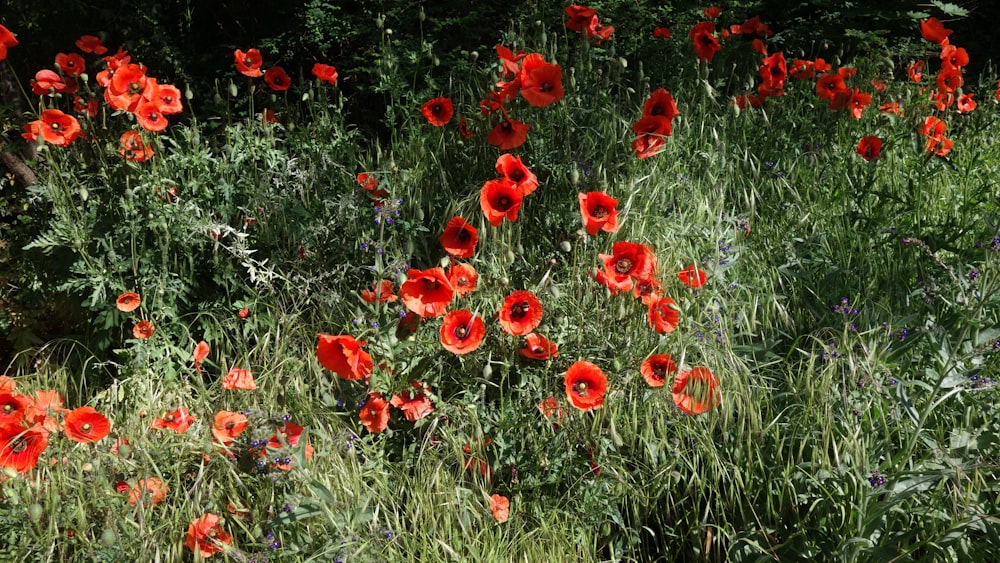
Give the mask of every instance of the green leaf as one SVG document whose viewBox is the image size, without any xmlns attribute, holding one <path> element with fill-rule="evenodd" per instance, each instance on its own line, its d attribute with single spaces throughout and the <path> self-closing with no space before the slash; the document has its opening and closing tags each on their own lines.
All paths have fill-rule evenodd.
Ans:
<svg viewBox="0 0 1000 563">
<path fill-rule="evenodd" d="M 967 17 L 970 13 L 965 9 L 955 4 L 943 2 L 939 0 L 931 0 L 932 4 L 944 12 L 946 15 L 956 17 Z"/>
</svg>

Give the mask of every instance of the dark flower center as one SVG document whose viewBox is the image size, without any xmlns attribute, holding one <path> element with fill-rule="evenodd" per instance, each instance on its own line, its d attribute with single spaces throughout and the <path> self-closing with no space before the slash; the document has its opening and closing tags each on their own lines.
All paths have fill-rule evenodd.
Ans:
<svg viewBox="0 0 1000 563">
<path fill-rule="evenodd" d="M 128 92 L 132 95 L 138 94 L 142 92 L 144 88 L 140 82 L 135 81 L 129 83 Z"/>
<path fill-rule="evenodd" d="M 545 92 L 551 91 L 554 87 L 554 86 L 547 82 L 543 82 L 539 87 L 539 91 L 544 93 Z"/>
<path fill-rule="evenodd" d="M 588 384 L 584 381 L 577 381 L 572 387 L 573 391 L 578 395 L 585 398 L 588 394 Z"/>
<path fill-rule="evenodd" d="M 169 423 L 169 422 L 173 422 L 175 420 L 175 416 L 172 414 L 168 414 L 164 416 L 164 420 Z"/>
<path fill-rule="evenodd" d="M 22 453 L 27 449 L 28 445 L 26 440 L 22 437 L 14 440 L 11 444 L 10 448 L 13 453 Z"/>
<path fill-rule="evenodd" d="M 5 403 L 2 408 L 3 414 L 9 414 L 11 413 L 15 410 L 15 406 L 11 403 Z"/>
<path fill-rule="evenodd" d="M 514 169 L 516 170 L 511 171 L 508 178 L 516 183 L 520 183 L 525 177 L 525 174 L 523 170 L 519 169 Z"/>
<path fill-rule="evenodd" d="M 471 240 L 471 234 L 468 230 L 463 228 L 457 233 L 456 237 L 459 241 L 465 243 Z"/>
<path fill-rule="evenodd" d="M 506 210 L 512 205 L 512 201 L 510 197 L 505 195 L 500 197 L 497 201 L 497 205 L 498 209 L 502 210 Z"/>
<path fill-rule="evenodd" d="M 227 430 L 231 430 L 235 427 L 235 423 L 232 421 L 228 421 L 227 423 L 226 421 L 225 427 Z"/>
<path fill-rule="evenodd" d="M 91 423 L 85 423 L 80 426 L 80 431 L 83 433 L 90 433 L 93 427 Z"/>
<path fill-rule="evenodd" d="M 513 305 L 511 308 L 511 314 L 512 318 L 520 319 L 526 316 L 530 310 L 530 303 L 526 300 Z"/>
<path fill-rule="evenodd" d="M 632 268 L 633 264 L 631 260 L 627 258 L 620 258 L 616 263 L 615 267 L 615 271 L 620 274 L 625 274 L 629 272 Z"/>
<path fill-rule="evenodd" d="M 424 288 L 429 291 L 437 289 L 439 284 L 438 284 L 437 280 L 428 278 L 423 279 Z"/>
<path fill-rule="evenodd" d="M 50 128 L 54 131 L 58 131 L 61 129 L 61 125 L 57 122 L 54 122 L 50 124 Z"/>
<path fill-rule="evenodd" d="M 608 214 L 607 209 L 602 206 L 598 205 L 592 211 L 591 215 L 597 219 L 601 219 L 605 218 Z"/>
<path fill-rule="evenodd" d="M 661 364 L 655 364 L 652 368 L 652 373 L 656 379 L 661 380 L 665 378 L 666 372 L 666 367 Z"/>
<path fill-rule="evenodd" d="M 462 339 L 466 338 L 469 334 L 469 331 L 466 326 L 459 326 L 454 329 L 454 334 L 458 337 Z"/>
<path fill-rule="evenodd" d="M 437 116 L 443 113 L 443 106 L 440 104 L 434 104 L 432 107 L 432 113 Z"/>
</svg>

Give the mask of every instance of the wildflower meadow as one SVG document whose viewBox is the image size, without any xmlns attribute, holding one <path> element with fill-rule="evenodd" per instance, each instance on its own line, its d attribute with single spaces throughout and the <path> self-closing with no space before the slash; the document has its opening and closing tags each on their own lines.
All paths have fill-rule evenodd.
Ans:
<svg viewBox="0 0 1000 563">
<path fill-rule="evenodd" d="M 0 17 L 0 80 L 13 87 L 2 108 L 0 204 L 0 561 L 800 561 L 990 561 L 1000 552 L 1000 410 L 995 399 L 1000 367 L 1000 79 L 990 61 L 975 61 L 953 23 L 977 16 L 960 5 L 933 1 L 899 13 L 901 34 L 854 33 L 855 44 L 808 37 L 801 21 L 771 22 L 743 5 L 653 9 L 632 20 L 606 1 L 592 6 L 545 2 L 485 30 L 476 49 L 438 52 L 422 2 L 390 15 L 371 13 L 361 63 L 346 65 L 317 47 L 308 61 L 268 44 L 222 37 L 200 56 L 222 70 L 207 81 L 148 62 L 151 52 L 104 29 L 77 29 L 46 66 L 20 75 L 15 63 L 38 28 Z M 401 13 L 418 22 L 419 35 L 394 31 Z"/>
</svg>

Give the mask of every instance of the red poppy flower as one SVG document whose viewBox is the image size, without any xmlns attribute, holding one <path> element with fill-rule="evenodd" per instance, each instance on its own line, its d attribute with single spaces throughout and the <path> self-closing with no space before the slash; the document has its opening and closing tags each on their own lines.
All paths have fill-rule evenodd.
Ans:
<svg viewBox="0 0 1000 563">
<path fill-rule="evenodd" d="M 469 353 L 477 349 L 484 340 L 486 328 L 482 318 L 466 310 L 457 310 L 447 313 L 444 317 L 440 331 L 440 340 L 443 347 L 454 354 L 461 355 Z"/>
<path fill-rule="evenodd" d="M 788 73 L 795 79 L 812 79 L 816 73 L 813 61 L 798 59 L 794 59 L 791 66 L 788 70 Z"/>
<path fill-rule="evenodd" d="M 591 411 L 599 408 L 603 405 L 604 397 L 607 387 L 607 378 L 601 369 L 592 363 L 585 361 L 577 361 L 570 366 L 565 374 L 564 383 L 567 398 L 571 405 L 578 409 L 585 411 Z"/>
<path fill-rule="evenodd" d="M 216 553 L 221 553 L 226 549 L 222 545 L 230 545 L 232 541 L 232 536 L 221 528 L 219 515 L 208 513 L 190 522 L 184 546 L 206 559 Z"/>
<path fill-rule="evenodd" d="M 128 489 L 128 501 L 130 505 L 134 506 L 141 501 L 148 501 L 148 506 L 154 506 L 160 504 L 166 499 L 166 495 L 169 491 L 169 486 L 161 479 L 157 477 L 151 477 L 138 480 L 135 485 Z"/>
<path fill-rule="evenodd" d="M 116 305 L 117 309 L 123 312 L 131 312 L 138 308 L 141 304 L 141 298 L 136 292 L 125 292 L 118 296 L 116 300 Z"/>
<path fill-rule="evenodd" d="M 335 67 L 333 66 L 320 63 L 315 63 L 312 69 L 312 74 L 317 78 L 332 85 L 337 85 L 338 73 Z"/>
<path fill-rule="evenodd" d="M 11 393 L 15 390 L 16 386 L 16 380 L 8 376 L 4 375 L 0 375 L 0 394 L 7 393 Z"/>
<path fill-rule="evenodd" d="M 172 430 L 179 434 L 185 433 L 196 420 L 195 416 L 189 414 L 186 408 L 181 407 L 173 411 L 164 413 L 162 417 L 154 419 L 151 425 L 152 428 L 168 429 Z"/>
<path fill-rule="evenodd" d="M 519 349 L 520 355 L 530 359 L 541 360 L 558 357 L 559 354 L 557 346 L 542 336 L 533 332 L 526 335 L 526 339 L 525 346 Z"/>
<path fill-rule="evenodd" d="M 76 78 L 82 73 L 86 71 L 86 65 L 82 56 L 75 53 L 70 54 L 58 53 L 55 59 L 55 64 L 65 75 Z"/>
<path fill-rule="evenodd" d="M 425 391 L 430 391 L 419 382 L 412 382 L 411 386 L 420 392 L 404 391 L 399 394 L 393 395 L 390 401 L 391 405 L 396 407 L 403 411 L 405 418 L 409 421 L 414 422 L 423 418 L 434 411 L 430 398 L 426 395 Z"/>
<path fill-rule="evenodd" d="M 262 64 L 262 57 L 260 53 L 257 49 L 252 48 L 245 52 L 238 49 L 234 51 L 234 57 L 237 70 L 242 74 L 249 77 L 260 77 L 262 74 L 261 68 Z"/>
<path fill-rule="evenodd" d="M 250 313 L 249 309 L 247 308 L 243 308 L 238 311 L 237 316 L 241 319 L 245 319 L 249 317 Z"/>
<path fill-rule="evenodd" d="M 588 235 L 595 236 L 600 231 L 615 233 L 619 229 L 617 205 L 619 201 L 602 192 L 578 193 L 579 206 L 584 228 Z"/>
<path fill-rule="evenodd" d="M 569 18 L 565 23 L 565 27 L 570 30 L 580 32 L 589 23 L 592 18 L 596 16 L 596 11 L 588 7 L 574 4 L 566 7 L 565 11 Z"/>
<path fill-rule="evenodd" d="M 823 75 L 817 80 L 816 91 L 820 98 L 832 101 L 837 95 L 847 95 L 849 91 L 842 75 L 838 73 L 828 73 Z"/>
<path fill-rule="evenodd" d="M 6 57 L 8 48 L 18 45 L 18 42 L 12 32 L 2 25 L 0 25 L 0 61 L 3 61 Z"/>
<path fill-rule="evenodd" d="M 407 273 L 407 280 L 400 286 L 399 295 L 404 305 L 411 311 L 423 317 L 435 317 L 443 315 L 454 296 L 454 289 L 441 267 L 424 270 L 410 269 Z"/>
<path fill-rule="evenodd" d="M 957 98 L 957 108 L 960 113 L 967 113 L 973 111 L 977 107 L 977 103 L 972 99 L 974 94 L 972 93 L 963 94 Z"/>
<path fill-rule="evenodd" d="M 97 99 L 93 99 L 86 101 L 82 96 L 75 96 L 73 102 L 74 112 L 81 115 L 85 115 L 92 118 L 97 116 L 99 107 Z"/>
<path fill-rule="evenodd" d="M 708 411 L 721 403 L 721 397 L 717 389 L 719 382 L 715 375 L 708 369 L 704 367 L 696 367 L 692 369 L 684 371 L 675 377 L 672 389 L 672 397 L 675 404 L 683 412 L 689 415 L 697 415 Z"/>
<path fill-rule="evenodd" d="M 722 49 L 715 35 L 715 27 L 713 23 L 709 21 L 704 21 L 693 26 L 688 35 L 692 40 L 696 56 L 700 60 L 711 62 L 715 53 Z"/>
<path fill-rule="evenodd" d="M 123 111 L 133 111 L 138 103 L 145 97 L 150 99 L 152 86 L 146 73 L 146 66 L 131 63 L 123 65 L 116 69 L 105 92 L 105 100 L 113 109 Z"/>
<path fill-rule="evenodd" d="M 956 68 L 943 68 L 938 74 L 936 80 L 936 84 L 942 91 L 949 92 L 954 92 L 964 84 L 964 78 L 960 69 Z"/>
<path fill-rule="evenodd" d="M 56 417 L 66 411 L 62 406 L 63 400 L 59 393 L 54 390 L 37 390 L 34 399 L 25 412 L 24 419 L 27 426 L 40 426 L 50 432 L 58 432 L 60 427 Z"/>
<path fill-rule="evenodd" d="M 184 110 L 181 100 L 181 94 L 178 88 L 169 84 L 159 84 L 154 81 L 154 86 L 151 101 L 156 104 L 160 112 L 164 115 L 171 115 L 180 113 Z"/>
<path fill-rule="evenodd" d="M 497 494 L 491 495 L 490 509 L 495 519 L 499 524 L 507 521 L 509 517 L 509 507 L 510 503 L 507 497 Z"/>
<path fill-rule="evenodd" d="M 692 288 L 699 288 L 703 287 L 707 280 L 707 274 L 703 271 L 699 269 L 694 265 L 690 265 L 678 273 L 677 275 L 681 282 Z"/>
<path fill-rule="evenodd" d="M 555 419 L 552 423 L 559 424 L 562 420 L 564 414 L 562 409 L 558 402 L 555 398 L 550 396 L 539 403 L 538 408 L 542 415 L 549 420 Z"/>
<path fill-rule="evenodd" d="M 624 241 L 618 241 L 612 247 L 612 255 L 598 254 L 604 265 L 604 270 L 609 278 L 621 283 L 629 279 L 636 281 L 644 280 L 650 278 L 655 270 L 655 257 L 650 247 L 646 245 Z M 628 291 L 633 287 L 631 282 L 623 290 Z"/>
<path fill-rule="evenodd" d="M 249 370 L 236 367 L 232 367 L 222 381 L 222 387 L 227 390 L 243 390 L 252 391 L 257 389 L 252 372 Z"/>
<path fill-rule="evenodd" d="M 342 378 L 350 380 L 360 380 L 366 378 L 371 374 L 373 367 L 373 362 L 369 354 L 360 348 L 368 342 L 356 340 L 352 335 L 340 335 L 318 334 L 317 359 L 323 367 L 332 371 Z"/>
<path fill-rule="evenodd" d="M 608 275 L 606 271 L 602 270 L 597 270 L 592 276 L 594 280 L 611 291 L 611 295 L 617 295 L 622 291 L 629 291 L 632 289 L 634 281 L 628 277 L 618 280 L 614 277 Z"/>
<path fill-rule="evenodd" d="M 450 121 L 454 114 L 453 104 L 450 98 L 444 97 L 438 97 L 425 102 L 421 107 L 421 111 L 423 115 L 432 126 L 439 127 L 444 126 Z"/>
<path fill-rule="evenodd" d="M 644 360 L 640 367 L 640 371 L 647 384 L 651 387 L 660 387 L 664 386 L 667 376 L 677 372 L 677 366 L 669 354 L 652 354 Z"/>
<path fill-rule="evenodd" d="M 379 433 L 383 431 L 387 428 L 389 417 L 389 404 L 379 393 L 370 393 L 364 405 L 361 409 L 359 416 L 363 426 L 371 433 Z"/>
<path fill-rule="evenodd" d="M 523 163 L 520 157 L 516 157 L 510 154 L 502 154 L 498 159 L 495 166 L 497 172 L 501 174 L 513 183 L 515 188 L 524 196 L 531 194 L 538 187 L 538 181 L 536 177 Z"/>
<path fill-rule="evenodd" d="M 521 84 L 520 93 L 529 104 L 539 107 L 545 107 L 562 99 L 564 92 L 561 81 L 561 67 L 557 64 L 546 62 L 541 54 L 533 53 L 524 58 L 521 64 L 520 79 Z"/>
<path fill-rule="evenodd" d="M 947 38 L 953 31 L 944 27 L 943 23 L 935 17 L 931 17 L 926 20 L 920 20 L 920 29 L 922 37 L 926 40 L 935 43 L 943 45 Z"/>
<path fill-rule="evenodd" d="M 674 301 L 670 298 L 664 296 L 649 306 L 648 313 L 648 318 L 649 326 L 655 330 L 658 334 L 665 334 L 673 332 L 676 328 L 679 321 L 679 309 Z"/>
<path fill-rule="evenodd" d="M 768 57 L 764 58 L 759 69 L 759 73 L 769 94 L 773 96 L 778 96 L 782 94 L 785 81 L 787 77 L 787 68 L 785 59 L 783 53 L 779 51 Z"/>
<path fill-rule="evenodd" d="M 461 217 L 457 216 L 449 221 L 439 239 L 440 242 L 445 251 L 450 255 L 457 258 L 469 258 L 474 254 L 476 245 L 478 241 L 478 231 Z"/>
<path fill-rule="evenodd" d="M 139 320 L 133 328 L 132 335 L 137 339 L 148 339 L 154 334 L 155 328 L 152 322 L 145 320 Z"/>
<path fill-rule="evenodd" d="M 920 130 L 920 134 L 932 137 L 942 135 L 947 131 L 947 126 L 945 122 L 938 118 L 933 116 L 927 116 Z"/>
<path fill-rule="evenodd" d="M 499 60 L 501 64 L 501 72 L 505 78 L 511 78 L 520 74 L 520 62 L 526 55 L 522 49 L 515 55 L 511 49 L 498 44 L 495 48 Z"/>
<path fill-rule="evenodd" d="M 478 275 L 476 271 L 471 265 L 463 263 L 454 263 L 449 267 L 448 274 L 448 278 L 457 296 L 462 297 L 474 291 L 477 287 Z"/>
<path fill-rule="evenodd" d="M 382 303 L 389 302 L 395 302 L 398 298 L 394 292 L 394 285 L 392 281 L 387 279 L 383 279 L 374 286 L 374 291 L 366 290 L 361 290 L 361 296 L 364 301 L 370 304 L 378 302 Z"/>
<path fill-rule="evenodd" d="M 528 124 L 507 118 L 492 129 L 487 136 L 487 142 L 492 145 L 496 146 L 500 150 L 510 150 L 521 146 L 526 140 L 527 131 L 531 128 Z"/>
<path fill-rule="evenodd" d="M 651 277 L 647 279 L 636 281 L 633 290 L 633 297 L 640 300 L 644 305 L 648 306 L 659 300 L 662 296 L 662 284 L 654 278 Z"/>
<path fill-rule="evenodd" d="M 632 142 L 631 147 L 639 159 L 646 159 L 659 153 L 665 144 L 665 138 L 671 134 L 671 119 L 661 115 L 643 117 L 631 126 L 638 138 Z"/>
<path fill-rule="evenodd" d="M 80 51 L 86 53 L 93 53 L 97 55 L 102 55 L 107 52 L 107 48 L 102 44 L 102 40 L 98 37 L 90 35 L 83 35 L 74 43 Z"/>
<path fill-rule="evenodd" d="M 458 127 L 460 135 L 465 138 L 472 138 L 473 134 L 469 127 L 468 123 L 464 117 L 459 117 Z"/>
<path fill-rule="evenodd" d="M 8 393 L 0 393 L 0 426 L 7 425 L 15 425 L 22 422 L 33 405 L 33 401 L 31 397 L 19 394 L 6 392 Z"/>
<path fill-rule="evenodd" d="M 498 227 L 506 217 L 509 221 L 516 221 L 522 203 L 523 197 L 512 182 L 506 178 L 498 178 L 486 182 L 481 190 L 480 197 L 481 208 L 488 222 L 494 227 Z"/>
<path fill-rule="evenodd" d="M 55 72 L 47 69 L 44 69 L 37 72 L 31 83 L 32 92 L 37 95 L 51 95 L 63 92 L 66 88 L 66 84 L 63 78 Z"/>
<path fill-rule="evenodd" d="M 359 185 L 368 191 L 373 191 L 378 187 L 379 183 L 377 178 L 373 174 L 365 173 L 359 173 L 357 176 L 357 181 Z"/>
<path fill-rule="evenodd" d="M 64 428 L 66 436 L 76 442 L 85 443 L 97 442 L 107 436 L 110 431 L 110 421 L 102 414 L 96 411 L 93 407 L 86 406 L 72 410 L 64 416 Z"/>
<path fill-rule="evenodd" d="M 879 157 L 882 144 L 881 140 L 876 136 L 865 136 L 860 141 L 857 148 L 857 153 L 861 155 L 866 161 L 871 161 Z"/>
<path fill-rule="evenodd" d="M 950 92 L 938 89 L 931 93 L 930 99 L 934 104 L 935 107 L 938 111 L 943 112 L 955 102 L 955 97 L 954 92 Z"/>
<path fill-rule="evenodd" d="M 269 440 L 267 446 L 268 451 L 278 451 L 283 450 L 286 446 L 290 448 L 295 448 L 299 447 L 305 427 L 286 421 Z M 304 456 L 306 460 L 311 459 L 314 454 L 314 449 L 307 439 L 304 449 Z M 290 470 L 293 466 L 289 463 L 280 463 L 274 462 L 273 467 L 286 471 Z M 261 452 L 262 457 L 267 456 L 266 452 Z"/>
<path fill-rule="evenodd" d="M 716 6 L 710 6 L 710 7 L 702 10 L 702 14 L 709 19 L 714 19 L 718 17 L 722 13 L 722 9 Z"/>
<path fill-rule="evenodd" d="M 40 119 L 25 124 L 25 131 L 21 136 L 30 141 L 37 142 L 39 136 L 47 143 L 62 147 L 66 147 L 82 135 L 82 130 L 76 118 L 57 109 L 48 109 L 41 112 Z"/>
<path fill-rule="evenodd" d="M 210 354 L 210 348 L 206 341 L 199 341 L 196 346 L 193 353 L 193 362 L 197 372 L 201 375 L 201 362 Z"/>
<path fill-rule="evenodd" d="M 155 154 L 152 147 L 144 143 L 139 132 L 135 130 L 128 130 L 123 133 L 120 138 L 120 149 L 119 153 L 121 157 L 129 161 L 140 163 L 146 161 Z"/>
<path fill-rule="evenodd" d="M 134 112 L 136 116 L 137 122 L 142 128 L 148 131 L 158 132 L 164 130 L 168 124 L 168 120 L 160 111 L 159 104 L 152 102 L 143 100 L 138 103 Z"/>
<path fill-rule="evenodd" d="M 289 89 L 290 85 L 290 79 L 284 69 L 278 65 L 267 69 L 264 73 L 264 80 L 272 90 L 279 91 L 285 91 Z"/>
<path fill-rule="evenodd" d="M 523 290 L 518 290 L 506 297 L 498 314 L 501 327 L 506 333 L 515 336 L 523 336 L 533 331 L 540 324 L 543 313 L 543 309 L 541 303 L 535 295 L 529 291 Z"/>
<path fill-rule="evenodd" d="M 666 39 L 671 37 L 671 32 L 670 28 L 664 27 L 655 27 L 653 31 L 653 38 L 661 38 Z"/>
<path fill-rule="evenodd" d="M 249 420 L 244 414 L 237 412 L 223 410 L 216 413 L 211 431 L 216 440 L 222 445 L 227 446 L 234 442 L 237 437 L 249 426 Z"/>
<path fill-rule="evenodd" d="M 0 467 L 13 469 L 19 473 L 26 473 L 36 467 L 39 457 L 48 445 L 48 431 L 38 427 L 26 429 L 16 424 L 0 425 Z"/>
<path fill-rule="evenodd" d="M 643 105 L 642 117 L 659 116 L 665 117 L 671 121 L 680 114 L 674 100 L 669 92 L 661 87 L 652 92 Z M 670 128 L 668 125 L 666 134 L 670 135 Z"/>
</svg>

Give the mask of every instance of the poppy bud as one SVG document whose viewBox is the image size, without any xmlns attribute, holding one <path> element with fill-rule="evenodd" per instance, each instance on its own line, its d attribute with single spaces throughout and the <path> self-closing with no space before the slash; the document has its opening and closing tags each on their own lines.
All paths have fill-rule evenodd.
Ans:
<svg viewBox="0 0 1000 563">
<path fill-rule="evenodd" d="M 432 60 L 432 64 L 436 67 L 440 65 L 440 61 L 438 57 L 436 56 L 434 56 Z"/>
<path fill-rule="evenodd" d="M 449 265 L 451 261 L 450 260 L 450 256 L 444 256 L 439 262 L 441 267 L 446 269 Z"/>
<path fill-rule="evenodd" d="M 44 514 L 44 510 L 42 506 L 38 503 L 34 503 L 28 506 L 28 515 L 30 520 L 35 523 L 39 522 Z"/>
<path fill-rule="evenodd" d="M 472 51 L 469 56 L 470 56 L 471 61 L 476 62 L 474 61 L 478 61 L 479 55 L 478 51 Z"/>
<path fill-rule="evenodd" d="M 626 61 L 628 60 L 623 57 L 619 59 L 619 62 L 621 66 L 623 69 L 627 68 L 628 62 Z"/>
<path fill-rule="evenodd" d="M 231 97 L 236 97 L 238 94 L 238 89 L 236 85 L 231 81 L 230 80 L 229 87 L 229 92 Z"/>
<path fill-rule="evenodd" d="M 564 252 L 568 253 L 572 251 L 572 244 L 567 240 L 565 240 L 560 243 L 560 249 Z"/>
<path fill-rule="evenodd" d="M 121 457 L 126 458 L 130 457 L 131 453 L 131 447 L 125 444 L 119 445 L 118 454 Z"/>
<path fill-rule="evenodd" d="M 85 462 L 82 466 L 82 468 L 81 468 L 83 472 L 89 472 L 93 471 L 94 467 L 92 463 L 88 462 Z"/>
<path fill-rule="evenodd" d="M 511 250 L 508 250 L 506 255 L 507 261 L 508 263 L 512 263 L 515 261 L 516 257 L 515 253 Z"/>
<path fill-rule="evenodd" d="M 305 92 L 302 96 L 302 100 L 303 102 L 308 101 L 309 97 L 309 92 Z"/>
<path fill-rule="evenodd" d="M 117 540 L 117 536 L 114 530 L 107 528 L 102 531 L 100 540 L 106 547 L 111 547 L 115 544 Z"/>
<path fill-rule="evenodd" d="M 579 184 L 580 177 L 578 168 L 574 167 L 571 171 L 570 175 L 571 183 L 574 186 Z"/>
<path fill-rule="evenodd" d="M 488 380 L 490 379 L 492 375 L 492 371 L 493 371 L 491 366 L 488 362 L 483 368 L 482 372 L 483 376 L 483 378 Z"/>
<path fill-rule="evenodd" d="M 421 22 L 425 21 L 426 17 L 425 13 L 422 7 L 421 7 L 418 14 L 418 18 L 420 22 Z"/>
<path fill-rule="evenodd" d="M 193 91 L 191 90 L 189 86 L 187 86 L 185 90 L 185 97 L 188 101 L 189 100 L 193 99 L 194 95 Z"/>
<path fill-rule="evenodd" d="M 86 201 L 89 197 L 89 192 L 86 187 L 81 187 L 80 190 L 79 194 L 82 201 Z"/>
<path fill-rule="evenodd" d="M 384 19 L 381 15 L 374 20 L 378 29 L 382 28 L 384 23 Z"/>
</svg>

